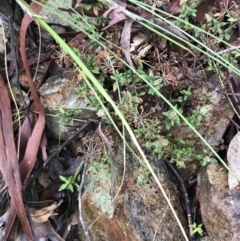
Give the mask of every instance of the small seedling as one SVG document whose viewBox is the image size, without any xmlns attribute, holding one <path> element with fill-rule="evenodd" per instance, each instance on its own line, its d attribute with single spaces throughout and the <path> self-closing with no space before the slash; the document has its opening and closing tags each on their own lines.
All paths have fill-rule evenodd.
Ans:
<svg viewBox="0 0 240 241">
<path fill-rule="evenodd" d="M 139 187 L 140 186 L 144 184 L 147 183 L 147 182 L 149 179 L 150 172 L 149 171 L 145 166 L 141 165 L 141 167 L 137 170 L 134 171 L 134 175 L 136 178 L 136 183 Z"/>
<path fill-rule="evenodd" d="M 90 71 L 94 74 L 99 74 L 99 70 L 100 71 L 98 66 L 97 66 L 95 61 L 94 59 L 94 55 L 89 55 L 86 62 L 86 65 Z"/>
<path fill-rule="evenodd" d="M 154 151 L 153 152 L 157 154 L 159 159 L 161 159 L 163 155 L 165 152 L 166 147 L 170 144 L 168 140 L 165 138 L 161 136 L 159 136 L 158 140 L 157 140 L 154 142 L 148 142 L 144 145 L 148 148 L 150 148 Z"/>
<path fill-rule="evenodd" d="M 92 171 L 93 173 L 99 175 L 97 176 L 101 177 L 106 175 L 106 170 L 107 172 L 110 176 L 113 172 L 118 170 L 118 168 L 112 165 L 111 165 L 110 161 L 107 160 L 105 163 L 99 162 L 98 161 L 94 161 L 90 167 L 89 167 L 88 171 Z"/>
<path fill-rule="evenodd" d="M 64 183 L 60 186 L 59 191 L 68 190 L 70 190 L 72 192 L 74 191 L 74 187 L 79 178 L 79 175 L 75 175 L 67 177 L 59 175 L 59 177 Z"/>
<path fill-rule="evenodd" d="M 182 138 L 175 138 L 173 142 L 172 144 L 171 142 L 171 152 L 170 150 L 171 156 L 171 161 L 177 164 L 177 166 L 184 168 L 185 166 L 185 162 L 197 158 L 196 152 L 194 146 L 194 140 L 186 140 Z"/>
<path fill-rule="evenodd" d="M 152 71 L 150 71 L 148 76 L 147 76 L 149 83 L 153 85 L 156 88 L 154 89 L 160 90 L 163 86 L 163 77 L 157 76 L 154 75 Z M 153 89 L 151 88 L 149 88 L 148 94 L 153 95 L 155 95 L 155 93 Z"/>
<path fill-rule="evenodd" d="M 179 19 L 181 19 L 185 21 L 186 23 L 190 22 L 190 18 L 196 16 L 196 11 L 197 13 L 196 6 L 198 5 L 198 1 L 196 1 L 190 4 L 183 4 L 180 15 L 179 14 Z M 185 24 L 184 23 L 180 21 L 176 21 L 176 25 L 179 27 L 183 27 L 181 28 L 188 30 L 186 29 L 190 29 L 189 25 Z"/>
<path fill-rule="evenodd" d="M 192 234 L 193 236 L 196 232 L 197 233 L 202 236 L 203 231 L 202 226 L 203 224 L 202 223 L 198 225 L 194 222 L 192 226 Z"/>
<path fill-rule="evenodd" d="M 200 127 L 204 123 L 205 123 L 209 120 L 209 116 L 205 113 L 204 109 L 199 107 L 199 108 L 196 109 L 192 111 L 192 115 L 187 118 L 190 123 L 196 128 Z"/>
<path fill-rule="evenodd" d="M 84 8 L 87 10 L 91 10 L 92 9 L 95 15 L 98 16 L 98 12 L 102 7 L 102 3 L 98 2 L 91 4 L 84 4 Z"/>
<path fill-rule="evenodd" d="M 189 97 L 192 93 L 191 90 L 191 86 L 189 86 L 187 90 L 181 90 L 180 92 L 183 96 L 183 100 L 186 101 L 187 101 Z"/>
<path fill-rule="evenodd" d="M 70 123 L 71 126 L 73 126 L 73 117 L 81 112 L 78 110 L 66 110 L 62 108 L 64 107 L 60 106 L 59 107 L 59 113 L 58 111 L 57 115 L 60 119 L 60 123 Z"/>
<path fill-rule="evenodd" d="M 166 125 L 167 130 L 170 130 L 171 127 L 175 125 L 174 124 L 180 125 L 180 118 L 178 114 L 173 110 L 172 109 L 166 112 L 162 112 L 164 113 L 162 114 L 170 120 L 170 122 L 167 122 Z M 182 115 L 183 110 L 182 112 L 182 109 L 179 109 L 179 111 Z M 178 107 L 176 106 L 175 106 L 176 108 Z"/>
<path fill-rule="evenodd" d="M 204 166 L 208 164 L 209 163 L 217 163 L 217 160 L 216 159 L 211 157 L 207 155 L 208 156 L 206 156 L 202 158 L 201 158 L 200 162 L 201 166 Z"/>
</svg>

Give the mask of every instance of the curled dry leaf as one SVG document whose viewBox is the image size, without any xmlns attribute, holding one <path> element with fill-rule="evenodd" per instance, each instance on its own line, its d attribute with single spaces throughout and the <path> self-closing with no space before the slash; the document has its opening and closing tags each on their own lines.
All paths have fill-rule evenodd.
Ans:
<svg viewBox="0 0 240 241">
<path fill-rule="evenodd" d="M 126 15 L 122 12 L 122 10 L 115 7 L 112 7 L 104 13 L 105 18 L 106 17 L 108 17 L 112 20 L 109 23 L 109 25 L 102 29 L 105 30 L 111 26 L 123 20 L 127 19 Z M 124 8 L 127 6 L 123 6 Z"/>
<path fill-rule="evenodd" d="M 240 132 L 238 132 L 234 137 L 231 142 L 229 146 L 227 154 L 228 164 L 230 168 L 238 178 L 239 180 L 240 178 Z M 228 173 L 228 181 L 229 189 L 232 190 L 239 185 L 238 181 L 230 174 L 232 173 Z"/>
<path fill-rule="evenodd" d="M 54 210 L 62 203 L 62 199 L 58 204 L 55 202 L 51 205 L 38 210 L 34 211 L 31 212 L 31 216 L 32 220 L 36 223 L 42 223 L 47 221 L 50 216 L 57 215 L 57 213 L 54 213 Z"/>
</svg>

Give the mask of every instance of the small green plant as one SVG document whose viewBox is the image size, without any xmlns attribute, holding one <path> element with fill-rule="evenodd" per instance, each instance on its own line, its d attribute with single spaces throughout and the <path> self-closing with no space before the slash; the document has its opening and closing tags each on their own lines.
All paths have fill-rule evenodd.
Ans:
<svg viewBox="0 0 240 241">
<path fill-rule="evenodd" d="M 217 163 L 217 160 L 215 158 L 208 156 L 210 155 L 204 155 L 206 156 L 200 155 L 202 156 L 199 156 L 201 166 L 205 166 L 206 165 L 209 163 Z"/>
<path fill-rule="evenodd" d="M 110 77 L 114 82 L 113 87 L 114 92 L 117 88 L 116 89 L 117 85 L 122 86 L 129 86 L 133 78 L 133 74 L 131 70 L 129 70 L 125 72 L 121 73 L 117 70 L 116 70 L 113 76 L 112 74 Z"/>
<path fill-rule="evenodd" d="M 222 69 L 223 68 L 222 65 L 210 59 L 207 60 L 208 66 L 208 70 L 211 71 L 221 74 L 220 75 L 222 78 L 224 75 L 224 73 Z"/>
<path fill-rule="evenodd" d="M 126 118 L 134 116 L 137 116 L 139 114 L 138 109 L 138 105 L 141 104 L 142 100 L 138 95 L 134 95 L 129 91 L 122 91 L 122 96 L 123 94 L 122 101 L 119 107 L 123 112 L 125 114 Z"/>
<path fill-rule="evenodd" d="M 83 85 L 85 84 L 80 84 L 79 86 L 75 88 L 76 93 L 78 94 L 80 99 L 84 99 L 88 97 L 89 95 L 89 91 L 87 87 L 88 86 Z"/>
<path fill-rule="evenodd" d="M 90 166 L 88 170 L 93 172 L 95 174 L 99 175 L 101 177 L 105 175 L 107 170 L 107 172 L 110 176 L 112 173 L 113 172 L 117 170 L 117 167 L 115 167 L 111 165 L 95 161 L 96 162 L 93 162 L 91 166 Z"/>
<path fill-rule="evenodd" d="M 183 4 L 182 9 L 181 7 L 181 12 L 179 16 L 179 19 L 181 19 L 188 23 L 190 22 L 190 18 L 196 16 L 196 11 L 197 13 L 196 7 L 198 6 L 199 2 L 200 1 L 193 1 L 192 3 L 188 4 Z M 187 30 L 188 29 L 190 29 L 189 25 L 185 24 L 184 23 L 180 21 L 176 21 L 176 24 L 177 26 Z"/>
<path fill-rule="evenodd" d="M 171 127 L 175 125 L 175 124 L 180 125 L 180 118 L 178 114 L 172 109 L 168 110 L 170 111 L 164 112 L 162 114 L 169 119 L 169 122 L 166 123 L 166 126 L 167 130 L 170 130 Z M 182 112 L 182 109 L 178 109 L 178 110 L 182 115 L 183 110 Z M 177 109 L 177 107 L 175 104 L 175 108 Z"/>
<path fill-rule="evenodd" d="M 98 110 L 101 109 L 101 105 L 99 103 L 97 99 L 90 89 L 88 87 L 81 83 L 76 89 L 75 87 L 75 90 L 78 95 L 80 99 L 87 99 L 85 98 L 89 99 L 90 103 L 89 104 L 90 107 L 93 107 Z M 99 97 L 104 104 L 106 102 L 104 98 L 101 96 Z M 101 85 L 103 84 L 101 83 L 100 83 Z"/>
<path fill-rule="evenodd" d="M 110 76 L 110 77 L 114 82 L 113 90 L 116 90 L 117 85 L 121 86 L 122 87 L 129 88 L 132 90 L 134 89 L 131 87 L 135 87 L 135 88 L 143 85 L 143 82 L 140 76 L 147 78 L 149 78 L 149 75 L 145 72 L 143 71 L 141 67 L 139 67 L 137 71 L 140 74 L 132 73 L 134 72 L 130 69 L 126 71 L 123 72 L 119 72 L 117 69 L 114 73 L 115 74 Z"/>
<path fill-rule="evenodd" d="M 192 111 L 191 115 L 187 118 L 190 123 L 196 128 L 197 128 L 203 125 L 203 123 L 206 123 L 209 119 L 209 117 L 206 112 L 205 114 L 204 108 L 200 108 L 200 107 Z"/>
<path fill-rule="evenodd" d="M 53 146 L 49 148 L 49 154 L 53 154 L 59 147 L 59 145 L 55 145 L 57 146 Z"/>
<path fill-rule="evenodd" d="M 216 36 L 217 36 L 221 39 L 224 39 L 229 40 L 231 36 L 230 35 L 229 33 L 231 29 L 235 27 L 235 22 L 236 24 L 237 19 L 234 19 L 230 14 L 226 14 L 225 16 L 227 20 L 224 22 L 223 16 L 225 15 L 218 12 L 212 15 L 205 14 L 207 20 L 206 29 Z"/>
<path fill-rule="evenodd" d="M 148 79 L 149 83 L 153 85 L 156 89 L 160 90 L 163 86 L 163 78 L 159 76 L 155 76 L 152 71 L 150 71 L 148 77 Z M 155 94 L 152 88 L 149 88 L 148 94 L 152 95 L 156 95 Z"/>
<path fill-rule="evenodd" d="M 235 55 L 233 51 L 232 53 L 229 53 L 223 54 L 223 58 L 227 59 L 225 60 L 227 61 L 232 64 L 233 64 L 233 65 L 238 63 L 238 62 L 235 56 L 233 55 Z M 230 70 L 229 70 L 230 72 L 232 71 Z"/>
<path fill-rule="evenodd" d="M 165 137 L 159 136 L 158 140 L 157 140 L 153 142 L 148 142 L 144 145 L 148 148 L 151 148 L 155 154 L 156 153 L 158 155 L 158 159 L 161 159 L 164 154 L 165 152 L 166 154 L 166 147 L 170 146 L 169 145 L 169 141 Z"/>
<path fill-rule="evenodd" d="M 58 111 L 57 115 L 60 119 L 60 122 L 61 124 L 66 123 L 70 123 L 70 125 L 73 125 L 73 117 L 80 113 L 82 111 L 78 110 L 66 110 L 61 106 L 59 106 L 59 113 Z"/>
<path fill-rule="evenodd" d="M 67 177 L 59 175 L 59 177 L 64 183 L 60 186 L 59 191 L 68 190 L 70 190 L 72 192 L 74 191 L 74 187 L 76 183 L 76 182 L 80 181 L 77 179 L 79 179 L 79 175 L 75 175 Z"/>
<path fill-rule="evenodd" d="M 181 90 L 180 92 L 183 96 L 183 101 L 187 101 L 189 97 L 190 97 L 192 93 L 191 90 L 191 86 L 189 86 L 187 90 Z"/>
<path fill-rule="evenodd" d="M 93 174 L 96 174 L 100 176 L 101 177 L 105 175 L 106 175 L 106 170 L 107 172 L 110 176 L 113 172 L 118 170 L 118 168 L 112 165 L 111 161 L 110 161 L 106 152 L 104 152 L 102 156 L 101 161 L 93 161 L 91 165 L 88 170 L 89 172 L 93 172 Z"/>
<path fill-rule="evenodd" d="M 98 16 L 98 12 L 102 7 L 102 3 L 98 2 L 96 2 L 92 4 L 84 4 L 84 8 L 87 10 L 91 10 L 92 9 L 96 16 Z"/>
<path fill-rule="evenodd" d="M 98 110 L 102 109 L 102 108 L 98 100 L 95 95 L 91 92 L 90 91 L 89 97 L 90 101 L 90 105 L 89 106 L 96 108 Z M 106 106 L 106 101 L 102 95 L 100 95 L 99 98 L 103 104 L 104 103 Z M 102 85 L 102 83 L 100 83 L 98 84 Z M 106 109 L 108 110 L 107 106 Z"/>
<path fill-rule="evenodd" d="M 171 162 L 172 162 L 176 163 L 177 166 L 185 168 L 185 162 L 188 161 L 196 159 L 199 157 L 199 158 L 201 157 L 197 155 L 195 149 L 194 150 L 194 145 L 195 141 L 193 140 L 186 140 L 182 138 L 176 138 L 172 141 L 171 145 L 170 152 L 169 154 L 171 158 Z"/>
<path fill-rule="evenodd" d="M 192 233 L 190 234 L 194 235 L 196 233 L 200 234 L 201 236 L 203 232 L 203 227 L 202 229 L 203 224 L 202 223 L 198 225 L 194 222 L 192 226 Z"/>
<path fill-rule="evenodd" d="M 147 182 L 149 179 L 150 172 L 149 171 L 144 165 L 141 165 L 139 169 L 134 171 L 134 176 L 136 179 L 136 183 L 139 187 L 140 186 L 144 184 L 147 183 Z"/>
<path fill-rule="evenodd" d="M 89 55 L 87 59 L 86 65 L 89 70 L 94 74 L 99 74 L 99 68 L 96 64 L 95 60 L 94 59 L 94 55 Z"/>
<path fill-rule="evenodd" d="M 192 94 L 191 87 L 190 85 L 188 88 L 189 89 L 184 89 L 180 91 L 181 96 L 180 94 L 177 99 L 173 99 L 171 100 L 173 104 L 174 103 L 182 103 L 187 101 L 191 95 Z"/>
<path fill-rule="evenodd" d="M 147 143 L 148 142 L 157 140 L 159 137 L 159 133 L 161 132 L 162 128 L 160 120 L 156 118 L 148 118 L 150 119 L 145 119 L 141 121 L 141 124 L 138 120 L 138 125 L 135 124 L 136 128 L 137 127 L 134 131 L 136 135 L 137 138 L 142 140 L 143 143 Z"/>
</svg>

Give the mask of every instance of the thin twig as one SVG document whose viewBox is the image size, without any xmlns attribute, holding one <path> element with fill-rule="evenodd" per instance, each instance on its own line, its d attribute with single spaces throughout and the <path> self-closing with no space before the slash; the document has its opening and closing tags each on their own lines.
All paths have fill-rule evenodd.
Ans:
<svg viewBox="0 0 240 241">
<path fill-rule="evenodd" d="M 44 168 L 46 167 L 50 160 L 60 153 L 66 145 L 67 145 L 74 139 L 83 131 L 85 130 L 90 123 L 92 123 L 92 121 L 90 120 L 86 122 L 82 127 L 69 137 L 68 138 L 52 155 L 50 155 L 46 161 L 43 166 L 44 166 Z"/>
<path fill-rule="evenodd" d="M 192 234 L 192 221 L 190 205 L 189 201 L 188 194 L 185 183 L 184 179 L 182 177 L 177 170 L 168 160 L 164 160 L 164 162 L 170 171 L 171 171 L 178 181 L 179 182 L 181 191 L 184 198 L 184 202 L 187 216 L 188 220 L 188 222 L 190 233 L 190 237 Z"/>
<path fill-rule="evenodd" d="M 127 10 L 127 9 L 116 2 L 112 0 L 106 0 L 107 3 L 113 7 L 120 10 L 122 12 L 127 16 L 133 20 L 136 21 L 142 21 L 145 19 L 139 15 L 138 15 Z"/>
<path fill-rule="evenodd" d="M 230 93 L 219 90 L 216 91 L 216 92 L 224 95 L 233 96 L 240 96 L 240 93 Z"/>
<path fill-rule="evenodd" d="M 80 183 L 79 190 L 78 198 L 79 204 L 79 219 L 81 223 L 85 236 L 87 240 L 88 241 L 92 241 L 89 231 L 87 227 L 83 216 L 82 205 L 82 195 L 83 189 L 85 178 L 87 167 L 88 166 L 85 162 L 82 174 L 81 185 Z"/>
<path fill-rule="evenodd" d="M 218 55 L 222 55 L 233 51 L 234 50 L 240 49 L 240 45 L 236 45 L 238 46 L 233 46 L 223 50 L 217 52 Z"/>
</svg>

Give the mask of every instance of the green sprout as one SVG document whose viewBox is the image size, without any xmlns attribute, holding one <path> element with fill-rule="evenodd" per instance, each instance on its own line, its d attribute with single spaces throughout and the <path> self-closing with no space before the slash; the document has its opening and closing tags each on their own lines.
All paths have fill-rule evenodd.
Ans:
<svg viewBox="0 0 240 241">
<path fill-rule="evenodd" d="M 59 191 L 68 190 L 70 190 L 72 192 L 74 191 L 74 187 L 77 181 L 79 181 L 80 176 L 79 175 L 75 175 L 67 177 L 59 175 L 59 177 L 64 183 L 60 186 Z"/>
<path fill-rule="evenodd" d="M 202 226 L 203 224 L 202 223 L 198 225 L 194 222 L 192 226 L 192 230 L 193 229 L 191 234 L 194 235 L 196 233 L 200 234 L 201 236 L 203 232 Z"/>
<path fill-rule="evenodd" d="M 80 113 L 82 111 L 78 110 L 67 110 L 65 109 L 61 106 L 59 106 L 59 113 L 58 111 L 57 115 L 60 119 L 60 123 L 70 123 L 71 126 L 73 126 L 73 117 Z"/>
<path fill-rule="evenodd" d="M 174 124 L 180 125 L 180 118 L 178 114 L 177 114 L 175 110 L 172 109 L 166 112 L 162 112 L 164 113 L 162 114 L 170 120 L 170 122 L 167 122 L 166 126 L 167 130 L 170 130 L 171 127 L 175 125 Z M 177 110 L 182 114 L 183 110 L 182 112 L 182 109 Z M 177 109 L 177 106 L 174 107 Z"/>
</svg>

